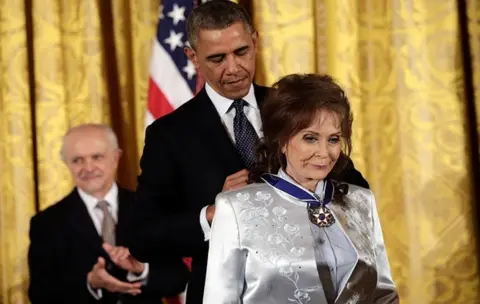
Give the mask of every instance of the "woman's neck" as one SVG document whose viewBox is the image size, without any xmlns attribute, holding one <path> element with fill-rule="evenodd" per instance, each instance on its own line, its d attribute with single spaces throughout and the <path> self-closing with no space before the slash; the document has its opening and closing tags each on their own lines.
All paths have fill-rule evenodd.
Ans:
<svg viewBox="0 0 480 304">
<path fill-rule="evenodd" d="M 315 193 L 316 191 L 317 186 L 320 181 L 321 180 L 315 180 L 311 179 L 303 178 L 296 176 L 295 175 L 293 172 L 289 172 L 288 167 L 285 171 L 285 173 L 297 183 L 300 185 L 304 188 L 310 191 Z"/>
</svg>

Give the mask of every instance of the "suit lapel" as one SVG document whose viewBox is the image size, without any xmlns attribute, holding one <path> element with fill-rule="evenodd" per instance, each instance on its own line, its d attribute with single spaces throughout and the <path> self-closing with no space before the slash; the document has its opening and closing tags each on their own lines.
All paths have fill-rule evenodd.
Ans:
<svg viewBox="0 0 480 304">
<path fill-rule="evenodd" d="M 85 205 L 78 193 L 76 187 L 69 196 L 70 201 L 71 199 L 70 208 L 73 208 L 68 214 L 68 218 L 67 222 L 71 225 L 74 231 L 79 235 L 79 239 L 87 244 L 94 250 L 99 253 L 99 254 L 103 252 L 102 245 L 102 240 L 97 231 Z"/>
<path fill-rule="evenodd" d="M 199 100 L 194 100 L 195 104 L 195 111 L 194 116 L 199 133 L 199 135 L 207 144 L 203 146 L 210 148 L 212 154 L 219 159 L 225 169 L 230 173 L 236 172 L 244 168 L 243 162 L 237 152 L 237 151 L 230 138 L 215 107 L 206 93 L 205 88 L 203 88 L 195 97 Z"/>
<path fill-rule="evenodd" d="M 202 141 L 209 143 L 206 145 L 211 151 L 212 155 L 215 155 L 220 161 L 227 172 L 227 174 L 232 174 L 244 168 L 244 165 L 233 143 L 230 138 L 226 129 L 215 107 L 206 92 L 204 87 L 197 95 L 193 101 L 195 105 L 193 113 Z M 254 85 L 254 92 L 257 103 L 261 108 L 268 89 L 269 88 Z"/>
<path fill-rule="evenodd" d="M 268 93 L 269 88 L 267 87 L 259 86 L 255 84 L 253 84 L 254 88 L 254 94 L 258 105 L 260 110 L 266 97 Z"/>
<path fill-rule="evenodd" d="M 116 242 L 117 246 L 122 246 L 126 244 L 127 234 L 129 230 L 129 216 L 128 216 L 133 198 L 129 199 L 127 192 L 123 189 L 119 187 L 118 198 L 118 217 L 116 229 Z"/>
<path fill-rule="evenodd" d="M 90 245 L 94 249 L 103 253 L 104 253 L 102 246 L 103 240 L 97 231 L 90 215 L 84 203 L 75 188 L 69 196 L 71 202 L 70 207 L 71 209 L 68 215 L 68 223 L 80 237 L 80 239 Z M 126 234 L 128 231 L 129 222 L 128 221 L 132 198 L 130 199 L 127 192 L 123 189 L 119 187 L 118 200 L 118 217 L 116 229 L 116 243 L 120 245 L 125 244 Z"/>
</svg>

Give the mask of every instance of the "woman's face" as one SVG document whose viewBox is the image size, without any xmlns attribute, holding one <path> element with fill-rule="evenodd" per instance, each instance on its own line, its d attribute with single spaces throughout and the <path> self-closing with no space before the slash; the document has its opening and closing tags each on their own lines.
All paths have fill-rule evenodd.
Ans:
<svg viewBox="0 0 480 304">
<path fill-rule="evenodd" d="M 330 111 L 320 110 L 314 119 L 312 124 L 307 128 L 302 130 L 292 137 L 282 148 L 282 152 L 285 154 L 287 162 L 286 167 L 286 173 L 301 185 L 311 191 L 315 191 L 315 188 L 318 182 L 326 177 L 332 170 L 341 153 L 341 134 L 340 119 L 337 114 Z"/>
</svg>

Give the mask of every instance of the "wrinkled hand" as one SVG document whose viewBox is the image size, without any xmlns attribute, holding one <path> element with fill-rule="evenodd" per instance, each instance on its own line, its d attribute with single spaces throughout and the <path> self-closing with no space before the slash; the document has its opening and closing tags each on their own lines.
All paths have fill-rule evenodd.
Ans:
<svg viewBox="0 0 480 304">
<path fill-rule="evenodd" d="M 209 224 L 211 224 L 212 223 L 215 211 L 215 205 L 209 205 L 206 210 L 206 218 Z"/>
<path fill-rule="evenodd" d="M 227 177 L 224 183 L 224 185 L 222 191 L 228 191 L 237 189 L 243 187 L 247 185 L 249 172 L 245 169 L 243 169 Z"/>
<path fill-rule="evenodd" d="M 114 263 L 119 267 L 130 272 L 134 273 L 139 274 L 143 272 L 145 267 L 144 263 L 140 262 L 133 257 L 130 253 L 128 248 L 120 246 L 113 246 L 105 242 L 103 245 L 104 250 L 106 251 L 113 263 Z"/>
<path fill-rule="evenodd" d="M 228 191 L 238 189 L 247 185 L 248 183 L 248 179 L 249 171 L 245 169 L 243 169 L 227 177 L 225 181 L 223 186 L 222 191 Z M 209 224 L 211 224 L 212 223 L 215 212 L 215 205 L 211 205 L 207 207 L 206 212 L 206 218 Z"/>
<path fill-rule="evenodd" d="M 92 288 L 97 289 L 102 288 L 107 290 L 111 292 L 126 293 L 133 295 L 137 295 L 141 293 L 141 283 L 131 283 L 123 282 L 114 277 L 107 272 L 105 268 L 105 260 L 101 257 L 99 257 L 96 264 L 93 266 L 92 270 L 88 273 L 87 278 L 88 282 Z"/>
</svg>

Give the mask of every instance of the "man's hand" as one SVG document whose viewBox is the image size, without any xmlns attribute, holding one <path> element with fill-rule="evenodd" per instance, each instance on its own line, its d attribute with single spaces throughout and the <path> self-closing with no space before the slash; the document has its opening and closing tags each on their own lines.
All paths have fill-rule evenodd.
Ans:
<svg viewBox="0 0 480 304">
<path fill-rule="evenodd" d="M 120 246 L 115 247 L 105 242 L 103 245 L 104 250 L 106 251 L 113 263 L 114 263 L 119 267 L 132 273 L 139 274 L 143 272 L 145 267 L 144 263 L 138 261 L 132 256 L 127 248 Z"/>
<path fill-rule="evenodd" d="M 244 169 L 242 170 L 237 172 L 232 175 L 228 176 L 225 181 L 222 191 L 228 191 L 237 189 L 246 186 L 248 181 L 248 174 L 249 174 L 248 170 Z"/>
<path fill-rule="evenodd" d="M 206 218 L 209 224 L 211 224 L 214 216 L 215 210 L 215 205 L 209 205 L 206 210 Z"/>
<path fill-rule="evenodd" d="M 244 169 L 243 169 L 227 177 L 224 184 L 222 191 L 228 191 L 237 189 L 246 186 L 248 181 L 248 174 L 249 174 L 248 170 Z M 211 205 L 207 207 L 206 212 L 206 217 L 209 224 L 211 224 L 212 221 L 214 216 L 215 210 L 215 205 Z"/>
<path fill-rule="evenodd" d="M 137 295 L 141 293 L 141 283 L 129 283 L 123 282 L 117 279 L 108 273 L 105 268 L 105 260 L 101 257 L 99 257 L 96 264 L 93 266 L 92 270 L 88 273 L 87 278 L 88 282 L 92 288 L 97 289 L 102 288 L 112 292 L 127 293 L 133 295 Z"/>
</svg>

